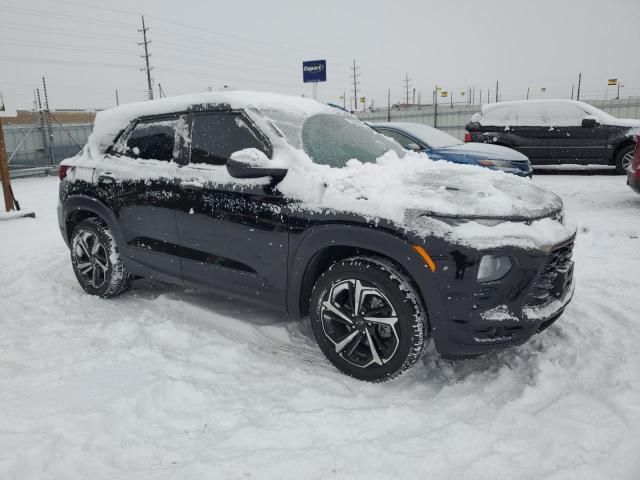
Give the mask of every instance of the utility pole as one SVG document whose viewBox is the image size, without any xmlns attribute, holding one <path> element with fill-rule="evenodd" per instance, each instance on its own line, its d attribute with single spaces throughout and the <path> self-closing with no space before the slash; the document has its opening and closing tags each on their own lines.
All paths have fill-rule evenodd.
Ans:
<svg viewBox="0 0 640 480">
<path fill-rule="evenodd" d="M 141 69 L 142 71 L 146 71 L 147 78 L 148 92 L 148 96 L 149 100 L 153 100 L 153 93 L 151 76 L 151 72 L 152 68 L 150 66 L 149 59 L 150 55 L 148 50 L 148 46 L 151 42 L 147 40 L 147 32 L 149 28 L 145 26 L 144 16 L 142 16 L 142 29 L 137 31 L 143 33 L 143 42 L 137 45 L 144 45 L 144 53 L 141 57 L 145 58 L 146 67 Z"/>
<path fill-rule="evenodd" d="M 490 102 L 490 89 L 488 89 L 487 92 L 487 104 L 491 103 Z"/>
<path fill-rule="evenodd" d="M 14 206 L 14 199 L 12 193 L 10 182 L 10 176 L 5 145 L 4 136 L 2 128 L 2 121 L 0 118 L 0 178 L 3 192 L 5 211 L 8 212 L 12 210 Z"/>
<path fill-rule="evenodd" d="M 353 79 L 354 104 L 354 111 L 358 112 L 358 104 L 357 85 L 359 84 L 358 77 L 361 75 L 356 72 L 360 68 L 356 66 L 356 62 L 354 58 L 352 70 L 353 72 L 351 76 Z"/>
<path fill-rule="evenodd" d="M 499 100 L 499 83 L 500 82 L 496 81 L 496 89 L 495 102 L 497 103 Z"/>
<path fill-rule="evenodd" d="M 158 83 L 159 94 L 159 98 L 166 98 L 166 95 L 160 83 Z"/>
<path fill-rule="evenodd" d="M 390 93 L 390 89 L 388 89 L 388 108 L 387 121 L 390 122 L 391 120 L 391 106 Z"/>
<path fill-rule="evenodd" d="M 620 97 L 620 85 L 621 83 L 619 79 L 618 78 L 617 85 L 617 94 L 616 99 L 619 99 Z"/>
<path fill-rule="evenodd" d="M 479 89 L 479 104 L 481 107 L 482 103 L 482 89 Z"/>
<path fill-rule="evenodd" d="M 437 110 L 438 105 L 437 102 L 438 88 L 436 84 L 434 91 L 434 128 L 437 128 L 437 115 L 438 109 Z"/>
<path fill-rule="evenodd" d="M 54 147 L 52 127 L 51 126 L 51 122 L 50 111 L 48 101 L 48 97 L 45 77 L 43 75 L 42 79 L 43 85 L 43 91 L 45 99 L 45 109 L 47 125 L 47 129 L 49 137 L 49 145 L 51 165 L 55 165 L 55 159 L 53 147 Z"/>
<path fill-rule="evenodd" d="M 575 99 L 574 98 L 574 92 L 575 84 L 572 84 L 571 96 L 571 100 Z"/>
<path fill-rule="evenodd" d="M 582 75 L 580 71 L 578 81 L 577 96 L 576 100 L 580 100 L 581 81 L 581 77 Z"/>
<path fill-rule="evenodd" d="M 475 105 L 475 94 L 476 88 L 474 85 L 473 89 L 472 98 L 472 104 Z"/>
<path fill-rule="evenodd" d="M 450 108 L 453 109 L 453 99 L 454 93 L 452 88 L 450 91 Z"/>
<path fill-rule="evenodd" d="M 115 93 L 116 105 L 119 106 L 119 98 L 118 91 L 116 88 Z"/>
<path fill-rule="evenodd" d="M 413 91 L 412 104 L 415 105 L 415 102 L 416 90 L 414 86 Z"/>
<path fill-rule="evenodd" d="M 530 92 L 530 87 L 528 87 L 527 90 L 526 98 L 528 101 Z"/>
<path fill-rule="evenodd" d="M 408 74 L 407 72 L 405 75 L 405 79 L 402 81 L 405 83 L 406 97 L 406 104 L 407 108 L 409 104 L 409 95 L 410 85 L 409 83 L 411 79 L 409 79 Z"/>
<path fill-rule="evenodd" d="M 48 149 L 48 143 L 46 129 L 45 127 L 44 114 L 42 107 L 40 92 L 39 88 L 36 88 L 35 93 L 36 91 L 37 104 L 38 114 L 41 132 L 42 135 L 43 149 Z"/>
</svg>

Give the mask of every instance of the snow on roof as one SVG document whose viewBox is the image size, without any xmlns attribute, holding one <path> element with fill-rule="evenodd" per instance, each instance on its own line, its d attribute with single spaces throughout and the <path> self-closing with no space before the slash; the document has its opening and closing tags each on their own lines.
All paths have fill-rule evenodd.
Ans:
<svg viewBox="0 0 640 480">
<path fill-rule="evenodd" d="M 156 100 L 131 103 L 99 112 L 96 117 L 94 129 L 88 140 L 88 145 L 92 152 L 101 153 L 110 145 L 115 137 L 135 119 L 143 116 L 158 115 L 184 111 L 194 106 L 203 105 L 217 105 L 226 104 L 235 109 L 254 107 L 260 110 L 267 109 L 286 111 L 294 111 L 299 115 L 310 116 L 320 113 L 336 113 L 336 109 L 311 99 L 280 94 L 250 91 L 220 91 L 193 94 L 171 97 Z"/>
<path fill-rule="evenodd" d="M 517 126 L 521 125 L 538 126 L 580 126 L 583 118 L 591 116 L 602 124 L 615 124 L 620 120 L 585 102 L 563 99 L 543 99 L 541 100 L 530 100 L 499 102 L 482 106 L 481 111 L 472 116 L 471 121 L 485 125 L 498 126 Z"/>
</svg>

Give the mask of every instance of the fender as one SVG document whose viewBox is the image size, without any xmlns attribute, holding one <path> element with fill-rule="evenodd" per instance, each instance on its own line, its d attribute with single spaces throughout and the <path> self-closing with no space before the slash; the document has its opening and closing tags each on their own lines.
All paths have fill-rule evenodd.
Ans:
<svg viewBox="0 0 640 480">
<path fill-rule="evenodd" d="M 63 203 L 62 208 L 61 217 L 59 218 L 61 231 L 68 246 L 69 231 L 67 233 L 67 221 L 72 213 L 81 210 L 87 211 L 95 214 L 101 218 L 106 222 L 116 241 L 120 245 L 124 244 L 123 236 L 117 220 L 111 209 L 95 198 L 80 194 L 76 194 L 68 197 Z"/>
<path fill-rule="evenodd" d="M 301 316 L 301 305 L 300 298 L 303 287 L 303 280 L 308 268 L 316 254 L 329 247 L 350 247 L 362 249 L 378 253 L 382 256 L 390 259 L 403 268 L 414 282 L 427 313 L 432 310 L 436 312 L 442 311 L 442 297 L 435 276 L 407 239 L 383 230 L 364 226 L 353 226 L 341 224 L 325 224 L 312 227 L 304 231 L 299 238 L 292 238 L 290 242 L 289 258 L 290 258 L 287 295 L 287 308 L 290 315 Z"/>
</svg>

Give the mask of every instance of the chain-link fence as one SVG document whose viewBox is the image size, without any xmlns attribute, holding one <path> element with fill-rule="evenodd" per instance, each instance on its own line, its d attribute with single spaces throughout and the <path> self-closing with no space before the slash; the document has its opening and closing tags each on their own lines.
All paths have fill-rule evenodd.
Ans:
<svg viewBox="0 0 640 480">
<path fill-rule="evenodd" d="M 73 156 L 80 151 L 85 144 L 92 129 L 92 124 L 52 125 L 50 135 L 46 126 L 43 128 L 39 121 L 31 125 L 4 125 L 5 140 L 10 170 L 15 171 L 26 169 L 54 167 L 64 159 Z"/>
</svg>

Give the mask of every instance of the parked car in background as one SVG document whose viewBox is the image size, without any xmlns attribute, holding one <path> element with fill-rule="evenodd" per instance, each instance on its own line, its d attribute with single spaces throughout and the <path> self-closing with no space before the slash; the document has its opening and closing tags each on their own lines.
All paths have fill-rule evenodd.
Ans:
<svg viewBox="0 0 640 480">
<path fill-rule="evenodd" d="M 583 102 L 570 100 L 527 100 L 525 101 L 501 102 L 483 106 L 481 111 L 473 115 L 470 122 L 466 127 L 465 141 L 501 145 L 515 149 L 526 155 L 533 165 L 570 164 L 598 164 L 615 166 L 617 173 L 624 174 L 631 161 L 635 143 L 634 135 L 640 127 L 640 120 L 632 119 L 619 119 L 593 106 Z"/>
<path fill-rule="evenodd" d="M 393 122 L 389 123 L 373 123 L 369 125 L 375 130 L 394 139 L 407 150 L 426 152 L 431 159 L 448 161 L 456 163 L 477 165 L 496 170 L 500 170 L 517 175 L 530 177 L 532 173 L 531 164 L 526 156 L 512 149 L 496 145 L 490 145 L 466 144 L 462 141 L 442 131 L 424 124 L 405 122 Z"/>
<path fill-rule="evenodd" d="M 634 154 L 630 165 L 627 170 L 627 183 L 632 189 L 638 193 L 640 193 L 640 136 L 636 136 L 636 142 Z"/>
<path fill-rule="evenodd" d="M 295 317 L 310 316 L 311 329 L 323 353 L 341 371 L 361 380 L 384 381 L 399 375 L 417 362 L 432 336 L 438 353 L 449 357 L 474 356 L 522 344 L 548 327 L 562 314 L 573 294 L 573 262 L 571 258 L 576 229 L 564 222 L 562 201 L 553 193 L 517 178 L 443 162 L 426 162 L 345 112 L 308 99 L 271 94 L 235 91 L 176 97 L 137 103 L 99 112 L 93 132 L 81 154 L 61 162 L 58 220 L 76 278 L 86 293 L 106 298 L 122 294 L 138 277 L 150 277 L 184 286 L 201 288 L 279 309 Z"/>
</svg>

